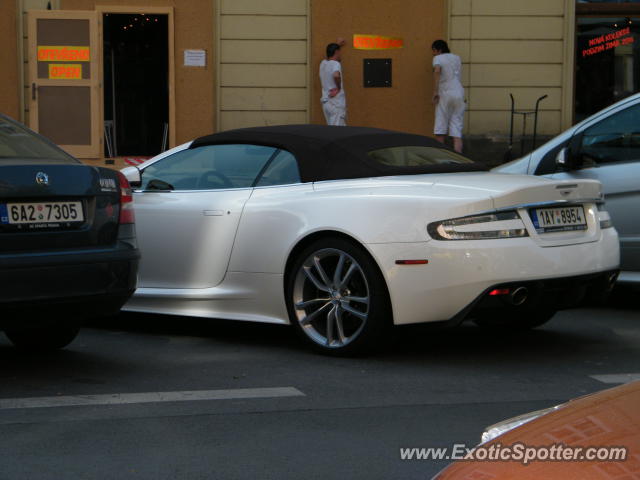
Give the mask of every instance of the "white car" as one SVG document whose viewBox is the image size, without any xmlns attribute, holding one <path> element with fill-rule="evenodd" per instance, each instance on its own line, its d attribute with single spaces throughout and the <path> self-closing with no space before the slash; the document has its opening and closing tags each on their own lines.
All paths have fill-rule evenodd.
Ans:
<svg viewBox="0 0 640 480">
<path fill-rule="evenodd" d="M 502 173 L 533 174 L 569 182 L 585 179 L 594 179 L 602 183 L 606 201 L 606 207 L 620 236 L 621 244 L 621 270 L 618 282 L 640 288 L 640 221 L 638 217 L 638 207 L 640 203 L 640 135 L 638 126 L 640 122 L 640 94 L 636 94 L 604 109 L 572 127 L 524 157 L 493 169 Z"/>
<path fill-rule="evenodd" d="M 576 304 L 585 296 L 608 290 L 615 279 L 619 261 L 618 237 L 607 213 L 598 208 L 602 195 L 599 181 L 564 181 L 491 173 L 427 137 L 367 128 L 300 125 L 243 129 L 203 137 L 165 153 L 139 166 L 122 170 L 134 188 L 134 202 L 141 257 L 138 291 L 124 309 L 134 311 L 286 324 L 291 323 L 309 344 L 328 353 L 354 353 L 383 343 L 387 326 L 425 322 L 458 322 L 472 317 L 478 324 L 508 328 L 534 327 L 548 321 L 558 309 Z"/>
</svg>

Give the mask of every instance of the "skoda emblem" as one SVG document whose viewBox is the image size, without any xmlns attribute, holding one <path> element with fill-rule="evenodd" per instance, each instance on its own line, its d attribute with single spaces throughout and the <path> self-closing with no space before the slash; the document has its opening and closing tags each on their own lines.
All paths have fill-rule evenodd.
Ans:
<svg viewBox="0 0 640 480">
<path fill-rule="evenodd" d="M 35 180 L 38 185 L 45 186 L 49 185 L 49 178 L 47 174 L 43 172 L 38 172 L 36 175 Z"/>
</svg>

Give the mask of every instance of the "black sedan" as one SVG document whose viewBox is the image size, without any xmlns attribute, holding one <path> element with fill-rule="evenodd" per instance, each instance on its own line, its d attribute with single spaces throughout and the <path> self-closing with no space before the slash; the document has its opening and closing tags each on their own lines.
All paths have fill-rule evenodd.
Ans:
<svg viewBox="0 0 640 480">
<path fill-rule="evenodd" d="M 0 114 L 0 328 L 16 346 L 31 349 L 53 349 L 65 347 L 75 338 L 83 321 L 94 316 L 115 314 L 135 290 L 139 256 L 135 235 L 133 205 L 129 184 L 123 175 L 113 170 L 85 165 L 69 155 L 46 139 L 7 117 Z"/>
</svg>

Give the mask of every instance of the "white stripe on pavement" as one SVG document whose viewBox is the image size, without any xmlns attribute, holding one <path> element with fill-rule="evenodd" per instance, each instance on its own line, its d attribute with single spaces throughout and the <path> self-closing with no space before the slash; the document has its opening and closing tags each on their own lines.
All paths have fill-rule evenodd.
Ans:
<svg viewBox="0 0 640 480">
<path fill-rule="evenodd" d="M 590 375 L 590 377 L 601 382 L 608 384 L 623 384 L 632 382 L 640 380 L 640 373 L 628 373 L 626 374 L 610 374 L 594 375 Z"/>
<path fill-rule="evenodd" d="M 92 395 L 57 396 L 47 397 L 7 398 L 0 400 L 0 410 L 13 409 L 60 407 L 97 405 L 113 405 L 147 403 L 176 402 L 212 400 L 219 400 L 284 397 L 305 396 L 305 394 L 293 387 L 276 387 L 272 388 L 256 388 L 165 392 L 131 393 Z"/>
</svg>

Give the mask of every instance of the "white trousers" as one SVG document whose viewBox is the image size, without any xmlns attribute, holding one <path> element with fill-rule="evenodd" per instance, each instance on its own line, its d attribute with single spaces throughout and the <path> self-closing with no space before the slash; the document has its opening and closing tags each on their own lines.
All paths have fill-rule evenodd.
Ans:
<svg viewBox="0 0 640 480">
<path fill-rule="evenodd" d="M 323 103 L 322 106 L 327 125 L 338 126 L 346 126 L 346 107 L 341 106 L 337 106 L 330 101 L 328 101 Z"/>
<path fill-rule="evenodd" d="M 439 100 L 436 107 L 434 135 L 448 135 L 452 137 L 462 137 L 464 114 L 466 107 L 464 97 L 448 95 L 445 94 L 440 96 Z"/>
</svg>

